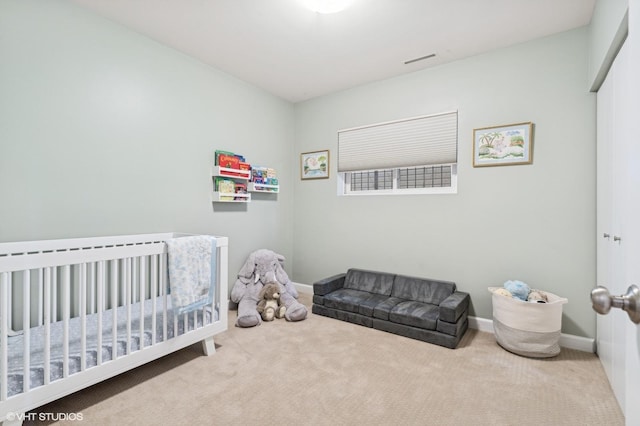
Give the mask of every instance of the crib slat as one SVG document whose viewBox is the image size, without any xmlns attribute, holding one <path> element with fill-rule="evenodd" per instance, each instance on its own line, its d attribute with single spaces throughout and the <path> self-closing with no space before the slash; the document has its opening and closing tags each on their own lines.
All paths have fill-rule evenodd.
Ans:
<svg viewBox="0 0 640 426">
<path fill-rule="evenodd" d="M 122 299 L 118 301 L 118 305 L 120 305 L 125 306 L 126 288 L 126 270 L 127 272 L 126 264 L 126 260 L 124 257 L 120 262 L 121 266 L 120 273 L 121 273 L 121 277 L 118 281 L 120 286 L 119 291 L 119 297 Z"/>
<path fill-rule="evenodd" d="M 88 284 L 88 302 L 87 313 L 90 314 L 96 313 L 96 281 L 95 283 L 96 263 L 98 262 L 92 262 L 87 266 L 89 267 Z"/>
<path fill-rule="evenodd" d="M 59 306 L 57 286 L 58 282 L 57 273 L 58 269 L 56 266 L 52 271 L 52 275 L 51 280 L 52 278 L 51 289 L 51 299 L 50 308 L 52 316 L 51 321 L 54 322 L 58 321 L 58 308 Z"/>
<path fill-rule="evenodd" d="M 23 273 L 23 280 L 22 284 L 23 290 L 23 366 L 23 372 L 24 376 L 23 381 L 23 390 L 26 394 L 30 388 L 30 357 L 31 353 L 30 348 L 30 310 L 31 306 L 30 293 L 30 270 L 25 270 Z"/>
<path fill-rule="evenodd" d="M 63 358 L 62 362 L 63 370 L 63 377 L 67 378 L 69 374 L 69 328 L 70 306 L 70 301 L 71 297 L 70 290 L 71 285 L 70 274 L 70 265 L 64 265 L 62 268 L 62 283 L 61 293 L 63 309 L 62 315 L 63 327 Z"/>
<path fill-rule="evenodd" d="M 126 316 L 126 355 L 129 355 L 131 352 L 131 271 L 131 258 L 126 258 L 125 263 L 125 294 Z"/>
<path fill-rule="evenodd" d="M 174 338 L 178 336 L 178 318 L 179 316 L 175 308 L 173 308 L 173 320 L 174 318 L 173 325 L 173 336 Z"/>
<path fill-rule="evenodd" d="M 166 281 L 167 273 L 167 253 L 161 255 L 160 259 L 161 263 L 160 270 L 160 294 L 162 295 L 163 303 L 163 341 L 167 340 L 168 325 L 167 322 L 167 312 L 168 308 L 167 306 L 168 302 L 167 287 Z"/>
<path fill-rule="evenodd" d="M 10 274 L 6 272 L 2 272 L 0 275 L 0 370 L 2 374 L 0 376 L 0 401 L 5 401 L 7 397 L 8 369 L 8 356 L 7 343 L 9 323 L 9 310 L 8 308 L 10 303 L 9 296 L 9 288 L 11 285 L 11 279 Z"/>
<path fill-rule="evenodd" d="M 38 268 L 38 280 L 37 303 L 38 312 L 37 323 L 38 326 L 43 325 L 43 312 L 44 304 L 43 299 L 44 295 L 43 292 L 43 280 L 44 268 Z"/>
<path fill-rule="evenodd" d="M 157 321 L 156 317 L 157 313 L 157 305 L 156 301 L 158 280 L 157 267 L 157 258 L 158 259 L 157 255 L 151 255 L 151 264 L 150 291 L 150 297 L 153 302 L 152 307 L 151 334 L 152 332 L 151 341 L 152 346 L 156 344 L 156 331 Z"/>
<path fill-rule="evenodd" d="M 97 283 L 97 290 L 96 288 L 97 296 L 97 343 L 96 366 L 100 366 L 102 362 L 103 327 L 104 294 L 105 261 L 99 261 L 97 265 L 97 275 L 96 279 Z"/>
<path fill-rule="evenodd" d="M 173 319 L 174 317 L 173 326 L 173 336 L 174 338 L 178 336 L 179 335 L 178 330 L 178 315 L 177 315 L 175 310 L 172 312 L 174 312 Z"/>
<path fill-rule="evenodd" d="M 12 303 L 13 297 L 12 292 L 13 282 L 11 273 L 9 273 L 9 282 L 7 290 L 8 292 L 7 299 L 9 302 L 7 305 L 8 325 L 10 329 L 13 329 L 13 308 Z"/>
<path fill-rule="evenodd" d="M 86 328 L 87 292 L 87 264 L 83 262 L 80 266 L 80 279 L 79 288 L 80 310 L 81 343 L 80 364 L 80 371 L 84 371 L 86 368 L 86 348 L 87 344 L 86 339 L 86 334 L 87 326 Z"/>
<path fill-rule="evenodd" d="M 140 265 L 139 270 L 140 274 L 139 283 L 139 290 L 140 312 L 140 322 L 139 327 L 140 341 L 139 348 L 141 351 L 144 347 L 144 335 L 145 303 L 144 305 L 145 299 L 146 277 L 146 257 L 140 257 Z"/>
<path fill-rule="evenodd" d="M 133 257 L 130 259 L 131 265 L 131 300 L 130 298 L 132 304 L 137 302 L 138 290 L 137 292 L 138 286 L 138 272 L 139 260 L 137 257 Z"/>
<path fill-rule="evenodd" d="M 80 264 L 76 262 L 76 264 L 71 265 L 70 294 L 70 318 L 74 318 L 79 316 L 79 300 L 73 300 L 78 296 L 79 292 L 80 274 Z"/>
<path fill-rule="evenodd" d="M 44 385 L 48 385 L 50 382 L 50 350 L 51 344 L 50 340 L 51 338 L 50 334 L 51 314 L 51 305 L 49 301 L 51 296 L 52 274 L 55 274 L 56 268 L 46 267 L 44 273 L 44 331 L 45 337 L 44 348 Z"/>
<path fill-rule="evenodd" d="M 116 360 L 118 356 L 117 324 L 118 288 L 118 266 L 119 260 L 115 260 L 111 262 L 111 298 L 112 320 L 112 352 L 111 361 Z"/>
</svg>

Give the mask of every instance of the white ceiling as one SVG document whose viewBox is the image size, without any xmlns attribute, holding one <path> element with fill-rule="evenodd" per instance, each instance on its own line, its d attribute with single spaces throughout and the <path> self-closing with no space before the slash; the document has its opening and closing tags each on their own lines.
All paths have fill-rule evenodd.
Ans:
<svg viewBox="0 0 640 426">
<path fill-rule="evenodd" d="M 596 0 L 352 0 L 351 6 L 343 12 L 324 15 L 309 11 L 300 0 L 70 0 L 73 2 L 276 95 L 293 102 L 297 102 L 359 85 L 411 72 L 586 25 L 590 22 Z M 406 61 L 433 53 L 436 57 L 405 65 Z"/>
</svg>

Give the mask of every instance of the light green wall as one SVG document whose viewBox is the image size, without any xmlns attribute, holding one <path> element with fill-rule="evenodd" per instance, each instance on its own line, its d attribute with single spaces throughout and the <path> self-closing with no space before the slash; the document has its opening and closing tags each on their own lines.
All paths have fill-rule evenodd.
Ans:
<svg viewBox="0 0 640 426">
<path fill-rule="evenodd" d="M 595 316 L 590 306 L 589 293 L 595 282 L 595 95 L 587 91 L 588 36 L 586 27 L 569 32 L 304 102 L 296 105 L 296 153 L 325 149 L 331 150 L 331 179 L 295 182 L 294 277 L 297 282 L 310 282 L 357 267 L 453 281 L 472 295 L 472 316 L 492 318 L 489 286 L 500 286 L 508 279 L 521 279 L 532 286 L 569 298 L 564 310 L 563 332 L 581 336 L 595 336 Z M 338 197 L 336 176 L 337 130 L 357 126 L 454 109 L 459 110 L 459 189 L 457 195 Z M 532 165 L 472 168 L 472 129 L 526 121 L 535 123 Z"/>
<path fill-rule="evenodd" d="M 250 251 L 266 246 L 291 258 L 293 198 L 292 182 L 296 163 L 293 157 L 293 105 L 127 29 L 61 0 L 2 0 L 0 10 L 0 241 L 9 241 L 171 231 L 220 234 L 230 238 L 230 278 L 231 282 Z M 246 205 L 211 203 L 212 181 L 210 174 L 215 149 L 225 149 L 244 154 L 252 162 L 277 168 L 283 185 L 278 196 L 263 196 Z"/>
<path fill-rule="evenodd" d="M 604 79 L 610 67 L 628 32 L 628 19 L 627 14 L 628 4 L 628 0 L 597 0 L 589 29 L 589 86 L 593 91 L 597 91 Z"/>
<path fill-rule="evenodd" d="M 295 106 L 62 0 L 4 0 L 0 5 L 0 241 L 6 241 L 168 231 L 207 233 L 230 236 L 230 281 L 250 251 L 267 246 L 287 256 L 286 266 L 293 280 L 306 283 L 356 266 L 456 281 L 461 289 L 472 293 L 473 315 L 491 319 L 490 299 L 486 288 L 514 277 L 569 298 L 564 320 L 563 332 L 593 337 L 596 323 L 587 298 L 595 278 L 595 124 L 595 98 L 587 92 L 588 34 L 585 28 L 301 103 Z M 459 194 L 437 196 L 337 197 L 335 167 L 337 129 L 454 109 L 459 110 Z M 276 167 L 282 184 L 279 196 L 260 196 L 248 205 L 210 203 L 211 181 L 209 174 L 214 149 L 226 149 L 245 154 L 251 162 Z M 472 128 L 523 121 L 535 122 L 534 165 L 477 169 L 471 167 Z M 331 149 L 331 179 L 300 182 L 299 152 Z"/>
</svg>

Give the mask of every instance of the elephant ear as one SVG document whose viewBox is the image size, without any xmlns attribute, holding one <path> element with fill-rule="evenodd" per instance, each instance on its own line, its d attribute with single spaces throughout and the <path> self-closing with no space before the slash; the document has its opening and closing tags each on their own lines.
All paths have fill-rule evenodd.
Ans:
<svg viewBox="0 0 640 426">
<path fill-rule="evenodd" d="M 286 258 L 282 255 L 274 252 L 275 257 L 277 261 L 277 264 L 275 264 L 275 272 L 277 281 L 285 285 L 289 282 L 289 278 L 285 271 L 283 267 L 285 259 Z"/>
<path fill-rule="evenodd" d="M 255 262 L 255 251 L 248 256 L 248 257 L 243 266 L 240 270 L 238 274 L 238 278 L 242 280 L 245 284 L 249 282 L 249 279 L 253 277 L 255 270 L 256 265 Z"/>
</svg>

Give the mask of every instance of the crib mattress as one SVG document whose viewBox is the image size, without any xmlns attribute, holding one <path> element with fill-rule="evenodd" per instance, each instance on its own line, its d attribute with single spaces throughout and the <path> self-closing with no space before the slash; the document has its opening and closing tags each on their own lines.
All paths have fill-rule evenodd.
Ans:
<svg viewBox="0 0 640 426">
<path fill-rule="evenodd" d="M 121 306 L 116 309 L 117 325 L 117 340 L 113 346 L 113 309 L 104 311 L 102 317 L 102 330 L 98 331 L 98 314 L 86 315 L 86 369 L 97 366 L 98 350 L 101 351 L 103 363 L 112 359 L 112 353 L 115 348 L 118 358 L 127 355 L 127 306 Z M 156 303 L 156 343 L 164 341 L 163 324 L 163 311 L 164 297 L 159 297 L 154 300 L 147 300 L 142 303 L 131 304 L 131 323 L 130 352 L 139 351 L 141 339 L 144 346 L 150 346 L 152 342 L 152 306 Z M 23 392 L 24 370 L 24 349 L 23 334 L 8 337 L 8 397 Z M 45 330 L 44 326 L 30 328 L 30 389 L 44 385 L 44 366 Z M 183 334 L 187 331 L 202 327 L 204 321 L 205 325 L 218 321 L 218 311 L 214 312 L 213 321 L 210 307 L 196 311 L 195 318 L 193 312 L 188 314 L 186 324 L 183 315 L 178 316 L 177 333 L 174 329 L 174 317 L 169 296 L 167 302 L 167 339 Z M 49 379 L 51 382 L 63 378 L 63 321 L 50 324 L 50 366 Z M 69 319 L 69 351 L 68 362 L 69 376 L 81 371 L 81 317 Z M 140 336 L 141 306 L 144 305 L 143 332 Z M 98 348 L 98 332 L 102 332 L 102 345 Z"/>
</svg>

